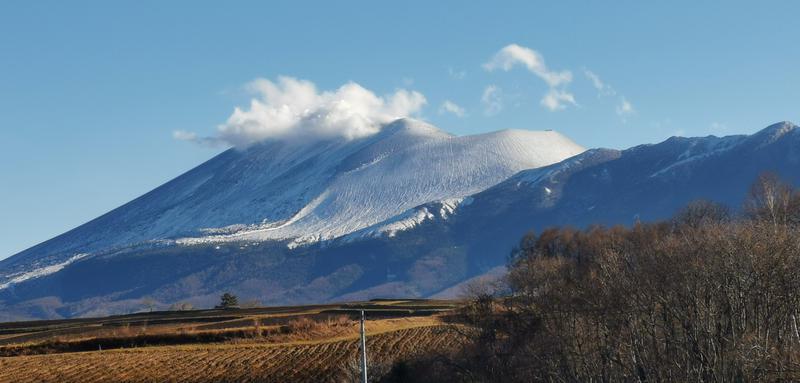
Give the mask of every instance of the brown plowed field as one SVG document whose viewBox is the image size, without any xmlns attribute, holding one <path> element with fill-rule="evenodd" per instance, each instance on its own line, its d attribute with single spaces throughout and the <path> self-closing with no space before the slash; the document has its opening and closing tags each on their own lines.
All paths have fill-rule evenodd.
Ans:
<svg viewBox="0 0 800 383">
<path fill-rule="evenodd" d="M 318 342 L 309 344 L 236 344 L 193 346 L 146 347 L 139 348 L 89 352 L 36 355 L 0 358 L 0 382 L 83 382 L 87 383 L 96 382 L 331 382 L 348 381 L 348 366 L 354 366 L 358 356 L 358 345 L 357 338 L 343 340 Z M 460 338 L 452 329 L 446 326 L 426 326 L 386 332 L 368 337 L 369 360 L 382 362 L 389 365 L 394 361 L 428 351 L 448 352 L 456 347 Z"/>
<path fill-rule="evenodd" d="M 317 326 L 303 327 L 286 334 L 257 336 L 208 343 L 167 345 L 109 349 L 98 351 L 72 352 L 68 347 L 59 349 L 37 348 L 35 343 L 23 344 L 16 347 L 33 347 L 34 355 L 6 356 L 0 358 L 0 382 L 18 383 L 31 382 L 85 383 L 100 382 L 340 382 L 351 381 L 358 365 L 358 342 L 357 321 L 345 321 L 341 323 L 319 322 Z M 452 325 L 443 324 L 440 316 L 409 316 L 399 318 L 378 318 L 367 321 L 367 345 L 369 362 L 376 370 L 389 368 L 395 361 L 411 358 L 418 354 L 434 352 L 448 353 L 456 349 L 464 338 Z M 241 321 L 230 321 L 235 328 L 241 325 Z"/>
</svg>

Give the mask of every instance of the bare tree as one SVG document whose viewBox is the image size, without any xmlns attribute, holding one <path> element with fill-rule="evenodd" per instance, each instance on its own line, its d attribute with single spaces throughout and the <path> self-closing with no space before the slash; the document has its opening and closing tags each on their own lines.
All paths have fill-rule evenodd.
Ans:
<svg viewBox="0 0 800 383">
<path fill-rule="evenodd" d="M 745 210 L 747 214 L 751 219 L 776 225 L 785 225 L 789 224 L 796 225 L 800 223 L 800 193 L 787 183 L 782 180 L 774 173 L 763 173 L 758 178 L 751 188 L 747 199 L 745 203 Z"/>
<path fill-rule="evenodd" d="M 724 223 L 731 219 L 730 209 L 726 206 L 712 201 L 704 200 L 697 200 L 691 202 L 677 213 L 673 219 L 673 223 L 678 226 L 687 226 L 691 228 L 697 228 L 704 225 Z"/>
</svg>

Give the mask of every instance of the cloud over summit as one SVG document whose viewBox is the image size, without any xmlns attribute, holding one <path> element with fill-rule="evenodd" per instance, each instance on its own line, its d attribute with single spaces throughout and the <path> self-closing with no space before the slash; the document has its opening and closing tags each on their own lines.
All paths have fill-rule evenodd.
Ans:
<svg viewBox="0 0 800 383">
<path fill-rule="evenodd" d="M 400 89 L 391 94 L 380 96 L 354 82 L 349 82 L 332 91 L 319 91 L 312 82 L 291 77 L 280 77 L 275 81 L 261 78 L 250 83 L 247 88 L 256 95 L 247 107 L 236 107 L 226 122 L 218 127 L 217 136 L 209 138 L 199 138 L 193 133 L 179 131 L 174 133 L 175 138 L 204 143 L 211 141 L 241 147 L 269 139 L 294 138 L 306 139 L 310 138 L 341 137 L 352 139 L 367 136 L 378 132 L 381 126 L 398 118 L 415 115 L 426 103 L 426 98 L 419 92 Z"/>
</svg>

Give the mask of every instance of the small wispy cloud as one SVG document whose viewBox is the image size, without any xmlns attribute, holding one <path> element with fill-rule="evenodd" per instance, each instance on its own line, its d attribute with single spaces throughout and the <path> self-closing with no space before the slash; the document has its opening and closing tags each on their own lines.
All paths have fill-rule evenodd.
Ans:
<svg viewBox="0 0 800 383">
<path fill-rule="evenodd" d="M 552 111 L 565 109 L 568 104 L 576 105 L 575 96 L 564 88 L 572 81 L 573 77 L 571 72 L 567 70 L 559 71 L 552 70 L 548 68 L 542 55 L 533 49 L 515 44 L 509 44 L 498 51 L 488 62 L 483 65 L 484 69 L 491 72 L 498 70 L 509 71 L 518 65 L 522 66 L 545 82 L 550 88 L 540 102 L 546 108 Z"/>
<path fill-rule="evenodd" d="M 615 113 L 619 116 L 623 123 L 627 122 L 628 118 L 636 113 L 636 111 L 630 101 L 623 95 L 618 95 L 617 91 L 609 84 L 603 81 L 598 74 L 588 69 L 584 68 L 583 73 L 597 91 L 598 98 L 603 97 L 613 97 L 618 96 L 618 102 L 615 108 Z"/>
<path fill-rule="evenodd" d="M 464 108 L 449 100 L 445 100 L 442 104 L 439 109 L 439 114 L 449 113 L 458 117 L 463 118 L 466 114 L 465 110 Z"/>
<path fill-rule="evenodd" d="M 196 133 L 190 132 L 183 130 L 178 130 L 173 132 L 173 138 L 179 140 L 185 141 L 189 141 L 191 142 L 197 140 L 198 137 Z"/>
<path fill-rule="evenodd" d="M 202 137 L 197 135 L 196 133 L 183 130 L 178 130 L 173 132 L 173 138 L 177 140 L 185 141 L 194 143 L 200 145 L 214 147 L 220 146 L 222 144 L 217 138 L 213 137 Z"/>
<path fill-rule="evenodd" d="M 467 73 L 465 70 L 457 70 L 451 67 L 447 67 L 448 76 L 451 78 L 457 80 L 462 80 L 466 77 Z"/>
<path fill-rule="evenodd" d="M 584 69 L 583 71 L 585 76 L 590 80 L 593 86 L 598 92 L 598 97 L 603 96 L 612 96 L 616 95 L 616 91 L 608 84 L 604 83 L 598 75 L 590 70 Z"/>
<path fill-rule="evenodd" d="M 616 108 L 616 113 L 621 119 L 622 117 L 623 122 L 626 122 L 628 117 L 632 115 L 636 112 L 633 106 L 626 98 L 622 97 L 619 103 Z"/>
<path fill-rule="evenodd" d="M 555 111 L 565 109 L 567 104 L 577 105 L 574 96 L 570 93 L 566 92 L 556 89 L 550 89 L 546 95 L 541 99 L 541 105 L 551 111 Z"/>
<path fill-rule="evenodd" d="M 515 44 L 509 44 L 496 53 L 491 60 L 483 65 L 486 70 L 491 71 L 500 69 L 506 71 L 510 70 L 517 65 L 522 65 L 530 71 L 542 79 L 551 87 L 567 84 L 572 81 L 572 73 L 569 71 L 553 71 L 548 69 L 541 54 L 532 49 Z"/>
<path fill-rule="evenodd" d="M 498 86 L 494 85 L 488 85 L 484 90 L 481 99 L 481 101 L 484 106 L 484 114 L 488 116 L 496 115 L 498 113 L 503 109 L 502 90 Z"/>
</svg>

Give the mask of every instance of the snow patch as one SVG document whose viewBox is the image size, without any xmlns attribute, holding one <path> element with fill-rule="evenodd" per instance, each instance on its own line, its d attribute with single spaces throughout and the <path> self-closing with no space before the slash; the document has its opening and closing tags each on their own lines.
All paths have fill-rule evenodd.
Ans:
<svg viewBox="0 0 800 383">
<path fill-rule="evenodd" d="M 363 238 L 394 237 L 400 232 L 408 230 L 418 226 L 426 221 L 439 218 L 445 220 L 452 216 L 459 207 L 471 204 L 473 200 L 472 196 L 463 198 L 452 198 L 423 205 L 406 211 L 388 220 L 355 232 L 344 237 L 344 241 L 352 241 Z"/>
<path fill-rule="evenodd" d="M 11 277 L 7 282 L 0 284 L 0 290 L 6 289 L 12 285 L 20 283 L 29 280 L 49 275 L 58 272 L 70 264 L 83 258 L 89 255 L 88 253 L 84 253 L 75 255 L 63 262 L 38 268 L 31 271 L 8 276 Z"/>
<path fill-rule="evenodd" d="M 686 150 L 678 156 L 678 161 L 674 162 L 655 172 L 650 175 L 651 178 L 657 177 L 685 164 L 719 155 L 733 148 L 742 141 L 742 136 L 728 136 L 730 137 L 716 138 L 713 140 L 706 139 L 706 141 L 693 141 Z"/>
</svg>

